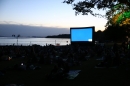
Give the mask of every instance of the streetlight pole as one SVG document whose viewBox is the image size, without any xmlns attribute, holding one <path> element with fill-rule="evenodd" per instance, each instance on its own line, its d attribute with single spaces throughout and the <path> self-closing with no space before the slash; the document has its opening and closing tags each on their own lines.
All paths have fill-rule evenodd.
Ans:
<svg viewBox="0 0 130 86">
<path fill-rule="evenodd" d="M 17 47 L 18 45 L 18 37 L 20 37 L 20 35 L 17 35 Z"/>
<path fill-rule="evenodd" d="M 20 37 L 20 35 L 17 35 L 16 39 L 17 37 L 17 47 L 18 45 L 18 37 Z M 12 35 L 12 37 L 15 37 L 15 35 Z"/>
</svg>

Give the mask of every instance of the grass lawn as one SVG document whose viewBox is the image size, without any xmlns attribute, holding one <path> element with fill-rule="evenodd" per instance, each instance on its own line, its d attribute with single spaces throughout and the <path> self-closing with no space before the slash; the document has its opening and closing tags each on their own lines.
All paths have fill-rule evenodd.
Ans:
<svg viewBox="0 0 130 86">
<path fill-rule="evenodd" d="M 49 81 L 45 80 L 45 75 L 48 74 L 53 67 L 53 65 L 40 65 L 42 68 L 39 70 L 32 70 L 20 71 L 8 70 L 4 76 L 0 77 L 0 86 L 4 86 L 8 84 L 24 84 L 24 86 L 130 86 L 130 70 L 126 70 L 127 67 L 130 67 L 129 61 L 127 61 L 128 63 L 124 65 L 122 65 L 117 68 L 94 68 L 100 61 L 95 60 L 94 58 L 91 58 L 87 61 L 83 61 L 81 66 L 70 67 L 72 68 L 70 69 L 74 69 L 81 70 L 81 71 L 77 77 L 75 79 L 71 80 L 63 79 L 65 80 L 57 80 Z M 0 69 L 2 69 L 6 67 L 10 67 L 14 65 L 16 63 L 22 61 L 19 59 L 13 59 L 10 61 L 4 61 L 0 62 Z M 39 65 L 38 63 L 37 65 Z"/>
</svg>

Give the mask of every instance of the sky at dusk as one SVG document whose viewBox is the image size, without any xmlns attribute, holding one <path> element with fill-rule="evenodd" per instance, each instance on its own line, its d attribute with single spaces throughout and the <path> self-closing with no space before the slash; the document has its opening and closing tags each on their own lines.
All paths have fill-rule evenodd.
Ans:
<svg viewBox="0 0 130 86">
<path fill-rule="evenodd" d="M 43 35 L 41 31 L 42 31 L 48 35 L 60 34 L 64 33 L 68 34 L 69 32 L 70 27 L 84 27 L 95 26 L 95 30 L 103 30 L 106 28 L 104 27 L 107 21 L 106 19 L 102 18 L 95 17 L 91 15 L 84 15 L 86 16 L 80 15 L 76 16 L 75 13 L 75 11 L 73 10 L 71 5 L 69 5 L 62 3 L 65 0 L 0 0 L 0 36 L 8 36 L 12 34 L 20 34 L 25 35 L 25 34 L 20 32 L 26 32 L 26 36 L 28 35 L 29 36 L 34 35 L 41 36 Z M 97 12 L 102 13 L 100 14 L 104 14 L 106 13 L 102 11 L 94 10 Z M 34 28 L 36 33 L 33 32 Z M 33 29 L 30 28 L 32 27 Z M 9 26 L 10 24 L 10 28 Z M 38 33 L 39 32 L 41 33 Z"/>
</svg>

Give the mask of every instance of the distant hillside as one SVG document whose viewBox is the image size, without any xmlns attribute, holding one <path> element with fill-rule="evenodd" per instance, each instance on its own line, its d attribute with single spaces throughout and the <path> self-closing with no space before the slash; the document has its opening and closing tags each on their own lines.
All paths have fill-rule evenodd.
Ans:
<svg viewBox="0 0 130 86">
<path fill-rule="evenodd" d="M 70 38 L 70 34 L 60 34 L 58 35 L 46 36 L 46 38 Z"/>
<path fill-rule="evenodd" d="M 102 41 L 104 39 L 104 35 L 102 31 L 98 31 L 94 33 L 94 36 L 95 40 Z M 58 35 L 47 36 L 44 38 L 71 38 L 70 34 L 60 34 Z"/>
</svg>

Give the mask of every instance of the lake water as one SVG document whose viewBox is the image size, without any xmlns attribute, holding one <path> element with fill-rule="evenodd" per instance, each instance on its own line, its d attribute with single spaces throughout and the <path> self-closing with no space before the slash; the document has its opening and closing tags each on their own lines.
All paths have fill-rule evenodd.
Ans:
<svg viewBox="0 0 130 86">
<path fill-rule="evenodd" d="M 17 38 L 11 37 L 0 37 L 0 45 L 14 45 L 12 44 L 17 45 L 26 45 L 26 46 L 35 44 L 43 46 L 47 44 L 57 45 L 57 44 L 61 45 L 65 45 L 70 44 L 70 39 L 62 38 L 33 38 L 29 37 L 31 38 L 27 37 L 19 37 L 17 41 Z"/>
</svg>

